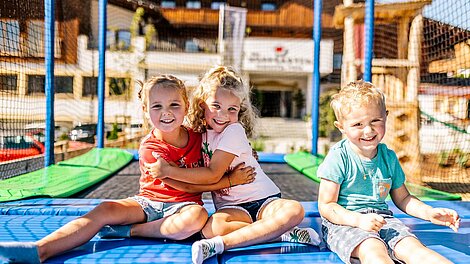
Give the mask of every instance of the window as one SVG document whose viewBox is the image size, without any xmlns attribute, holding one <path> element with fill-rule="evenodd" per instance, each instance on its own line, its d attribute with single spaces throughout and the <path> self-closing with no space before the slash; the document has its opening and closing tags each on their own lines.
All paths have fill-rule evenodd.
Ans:
<svg viewBox="0 0 470 264">
<path fill-rule="evenodd" d="M 83 77 L 83 81 L 82 94 L 83 97 L 91 96 L 92 97 L 97 96 L 97 84 L 98 80 L 97 77 Z"/>
<path fill-rule="evenodd" d="M 44 94 L 45 92 L 45 76 L 43 75 L 28 75 L 28 85 L 27 94 L 37 94 L 41 93 Z"/>
<path fill-rule="evenodd" d="M 276 4 L 271 2 L 263 2 L 265 3 L 261 3 L 261 10 L 264 11 L 275 11 L 276 9 Z"/>
<path fill-rule="evenodd" d="M 19 25 L 18 21 L 14 20 L 7 21 L 0 21 L 0 54 L 11 55 L 19 55 L 20 47 L 20 34 Z"/>
<path fill-rule="evenodd" d="M 200 9 L 201 7 L 201 1 L 187 1 L 186 4 L 186 8 L 191 9 Z"/>
<path fill-rule="evenodd" d="M 118 50 L 129 50 L 129 49 L 131 45 L 131 34 L 129 30 L 118 30 L 117 33 L 116 37 L 117 37 L 116 41 L 118 46 Z"/>
<path fill-rule="evenodd" d="M 73 93 L 73 77 L 71 76 L 56 76 L 54 79 L 54 87 L 55 93 Z"/>
<path fill-rule="evenodd" d="M 34 94 L 45 93 L 45 75 L 28 75 L 28 87 L 27 94 Z M 55 93 L 73 93 L 73 76 L 54 76 L 54 89 Z"/>
<path fill-rule="evenodd" d="M 211 9 L 220 9 L 220 6 L 225 5 L 225 2 L 223 1 L 214 1 L 216 2 L 212 2 L 211 5 Z"/>
<path fill-rule="evenodd" d="M 164 0 L 162 1 L 161 2 L 161 7 L 164 8 L 175 8 L 176 6 L 176 2 L 174 1 L 170 1 Z"/>
<path fill-rule="evenodd" d="M 17 90 L 17 75 L 0 75 L 0 91 L 12 92 L 16 92 Z"/>
<path fill-rule="evenodd" d="M 333 54 L 333 69 L 341 69 L 342 61 L 342 54 L 338 53 L 337 54 Z"/>
<path fill-rule="evenodd" d="M 110 96 L 119 96 L 123 95 L 126 96 L 130 95 L 130 79 L 128 78 L 109 78 L 109 92 Z"/>
<path fill-rule="evenodd" d="M 45 36 L 44 31 L 44 21 L 29 21 L 27 28 L 28 37 L 27 40 L 27 52 L 29 56 L 36 57 L 44 57 L 44 48 L 45 50 L 44 41 Z M 61 54 L 61 40 L 58 32 L 59 26 L 59 22 L 56 20 L 55 24 L 54 57 L 58 58 Z"/>
</svg>

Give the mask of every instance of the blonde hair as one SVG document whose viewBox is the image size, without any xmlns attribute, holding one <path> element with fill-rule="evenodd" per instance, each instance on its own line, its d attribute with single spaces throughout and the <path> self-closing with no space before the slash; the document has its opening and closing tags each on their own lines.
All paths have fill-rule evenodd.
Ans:
<svg viewBox="0 0 470 264">
<path fill-rule="evenodd" d="M 244 83 L 241 77 L 231 68 L 223 66 L 215 66 L 205 73 L 200 82 L 199 86 L 193 91 L 188 116 L 189 122 L 194 130 L 201 133 L 206 131 L 206 125 L 204 113 L 204 110 L 201 105 L 206 101 L 209 96 L 215 93 L 217 89 L 224 89 L 231 92 L 240 99 L 240 110 L 238 116 L 238 121 L 245 129 L 248 138 L 254 136 L 254 131 L 256 119 L 256 113 L 251 103 L 249 88 Z"/>
<path fill-rule="evenodd" d="M 332 99 L 330 104 L 335 114 L 337 120 L 340 121 L 355 107 L 360 107 L 370 103 L 374 103 L 378 106 L 385 112 L 386 110 L 385 97 L 382 91 L 374 86 L 372 83 L 366 82 L 362 80 L 352 82 L 344 87 L 337 93 L 332 96 Z"/>
<path fill-rule="evenodd" d="M 138 97 L 144 107 L 148 110 L 149 98 L 149 94 L 151 89 L 160 87 L 171 88 L 176 89 L 182 98 L 187 109 L 189 105 L 189 100 L 187 94 L 186 88 L 183 82 L 175 76 L 167 74 L 160 74 L 162 75 L 155 76 L 150 78 L 144 82 L 138 80 L 136 81 L 139 88 Z M 145 132 L 149 130 L 148 122 L 147 118 L 144 118 L 144 123 L 143 128 Z"/>
</svg>

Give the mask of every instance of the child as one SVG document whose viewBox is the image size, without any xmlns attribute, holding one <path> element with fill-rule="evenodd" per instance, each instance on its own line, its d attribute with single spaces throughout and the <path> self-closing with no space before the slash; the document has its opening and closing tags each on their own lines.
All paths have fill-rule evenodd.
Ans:
<svg viewBox="0 0 470 264">
<path fill-rule="evenodd" d="M 459 216 L 454 210 L 443 208 L 431 208 L 409 193 L 405 185 L 405 175 L 394 152 L 381 142 L 385 134 L 387 114 L 384 94 L 370 83 L 358 81 L 349 84 L 332 98 L 331 105 L 338 120 L 333 124 L 347 137 L 332 147 L 318 170 L 318 175 L 321 179 L 319 190 L 318 206 L 322 219 L 323 239 L 329 248 L 334 252 L 346 263 L 350 263 L 353 258 L 358 258 L 363 263 L 394 263 L 394 261 L 402 261 L 408 263 L 451 263 L 447 259 L 422 244 L 399 219 L 394 218 L 385 201 L 389 193 L 396 206 L 408 214 L 431 222 L 435 224 L 448 226 L 456 232 L 459 227 Z"/>
<path fill-rule="evenodd" d="M 194 174 L 217 181 L 228 169 L 241 162 L 256 168 L 256 178 L 252 183 L 236 186 L 212 192 L 212 196 L 217 211 L 212 215 L 202 231 L 202 235 L 207 238 L 194 243 L 192 247 L 193 263 L 201 263 L 206 259 L 225 250 L 271 241 L 290 241 L 316 245 L 320 242 L 317 233 L 311 228 L 304 229 L 296 227 L 302 220 L 304 216 L 304 210 L 299 202 L 280 198 L 280 190 L 265 174 L 253 156 L 247 136 L 253 132 L 255 115 L 250 101 L 248 88 L 244 86 L 241 78 L 231 69 L 224 67 L 215 67 L 205 74 L 194 94 L 191 104 L 189 118 L 195 130 L 203 133 L 203 154 L 206 167 L 201 167 L 193 169 L 183 169 L 171 166 L 162 162 L 156 162 L 161 166 L 154 166 L 150 169 L 153 176 L 164 179 L 166 183 L 174 187 L 194 191 L 204 187 L 174 181 Z"/>
<path fill-rule="evenodd" d="M 139 150 L 141 175 L 140 182 L 140 190 L 138 195 L 125 199 L 113 201 L 104 201 L 84 216 L 75 219 L 49 235 L 36 242 L 24 243 L 0 243 L 0 260 L 23 263 L 40 263 L 53 256 L 86 243 L 105 225 L 126 225 L 153 221 L 153 232 L 143 232 L 139 227 L 133 228 L 132 235 L 159 238 L 167 238 L 177 240 L 184 239 L 200 231 L 208 219 L 208 214 L 202 206 L 201 193 L 188 193 L 174 189 L 151 176 L 143 164 L 157 161 L 151 154 L 156 153 L 165 160 L 181 167 L 190 168 L 199 167 L 201 159 L 201 135 L 181 125 L 187 113 L 188 101 L 184 84 L 174 76 L 168 75 L 162 75 L 150 79 L 145 84 L 141 84 L 139 95 L 145 115 L 154 127 L 150 133 L 143 139 Z M 236 177 L 225 176 L 215 185 L 219 188 L 227 187 L 234 183 L 250 182 L 252 176 L 248 168 Z M 192 182 L 204 181 L 203 177 L 193 174 L 183 179 Z M 127 226 L 117 227 L 116 233 L 124 233 L 131 231 Z M 175 226 L 175 222 L 182 223 Z"/>
</svg>

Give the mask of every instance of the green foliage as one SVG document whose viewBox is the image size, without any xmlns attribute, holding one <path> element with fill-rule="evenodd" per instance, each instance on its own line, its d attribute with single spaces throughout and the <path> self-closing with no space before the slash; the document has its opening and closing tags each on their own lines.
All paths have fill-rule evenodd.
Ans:
<svg viewBox="0 0 470 264">
<path fill-rule="evenodd" d="M 145 11 L 144 8 L 140 7 L 138 7 L 135 12 L 132 19 L 131 23 L 130 28 L 131 37 L 133 38 L 139 35 L 139 31 L 140 23 L 142 22 Z"/>
<path fill-rule="evenodd" d="M 293 100 L 297 110 L 296 117 L 300 117 L 302 109 L 305 107 L 305 97 L 302 91 L 302 90 L 299 89 L 294 95 L 293 98 Z"/>
<path fill-rule="evenodd" d="M 339 131 L 337 129 L 334 125 L 334 121 L 336 121 L 335 115 L 333 110 L 330 105 L 332 95 L 336 93 L 336 90 L 333 90 L 322 93 L 320 97 L 319 108 L 319 126 L 318 130 L 320 137 L 325 137 L 333 135 L 337 135 Z"/>
<path fill-rule="evenodd" d="M 68 140 L 69 139 L 68 134 L 64 132 L 65 133 L 63 133 L 59 136 L 59 140 Z"/>
<path fill-rule="evenodd" d="M 461 150 L 457 148 L 458 149 L 454 149 L 451 151 L 444 151 L 439 154 L 438 158 L 438 162 L 439 166 L 444 167 L 449 167 L 455 164 L 456 164 L 463 168 L 467 168 L 470 167 L 470 153 L 466 153 Z"/>
<path fill-rule="evenodd" d="M 109 140 L 114 140 L 118 139 L 118 135 L 119 129 L 117 123 L 113 123 L 112 128 L 112 129 L 108 135 L 107 138 Z"/>
<path fill-rule="evenodd" d="M 260 138 L 255 139 L 251 140 L 251 145 L 254 150 L 259 151 L 264 151 L 265 147 L 266 147 L 265 144 L 264 140 Z"/>
</svg>

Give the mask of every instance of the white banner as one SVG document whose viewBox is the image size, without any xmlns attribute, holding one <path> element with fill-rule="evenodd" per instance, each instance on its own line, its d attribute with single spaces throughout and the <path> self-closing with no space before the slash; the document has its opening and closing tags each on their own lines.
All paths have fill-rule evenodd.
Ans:
<svg viewBox="0 0 470 264">
<path fill-rule="evenodd" d="M 247 10 L 243 8 L 221 5 L 219 13 L 219 53 L 223 55 L 223 64 L 227 66 L 232 66 L 236 71 L 241 71 L 243 58 L 243 46 L 246 24 L 246 16 Z"/>
</svg>

